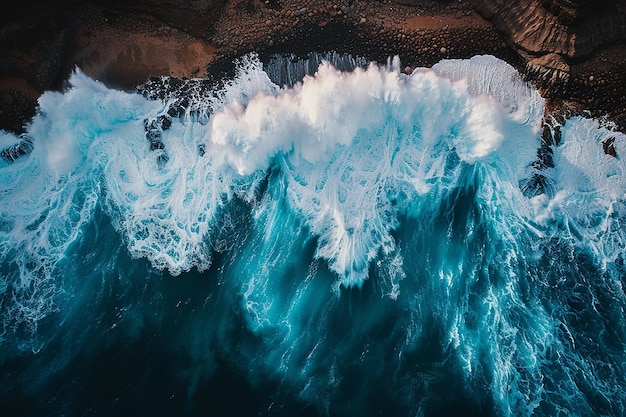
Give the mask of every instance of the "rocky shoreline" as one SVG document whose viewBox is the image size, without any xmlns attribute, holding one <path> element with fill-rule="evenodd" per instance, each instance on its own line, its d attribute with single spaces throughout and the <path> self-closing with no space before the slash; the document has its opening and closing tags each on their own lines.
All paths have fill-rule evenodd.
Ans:
<svg viewBox="0 0 626 417">
<path fill-rule="evenodd" d="M 546 99 L 548 113 L 564 117 L 580 114 L 609 118 L 622 131 L 626 130 L 626 11 L 624 0 L 606 1 L 594 8 L 585 1 L 557 0 L 547 1 L 525 0 L 514 5 L 495 0 L 464 0 L 442 1 L 408 0 L 385 1 L 371 0 L 206 0 L 188 3 L 174 0 L 142 0 L 131 5 L 109 0 L 94 2 L 59 0 L 51 3 L 25 2 L 22 10 L 2 18 L 0 39 L 0 128 L 20 133 L 35 111 L 37 98 L 45 90 L 62 89 L 70 71 L 78 67 L 90 76 L 116 88 L 131 90 L 155 76 L 168 75 L 179 78 L 219 77 L 231 70 L 237 57 L 256 50 L 263 60 L 276 53 L 292 53 L 303 56 L 310 52 L 334 51 L 351 54 L 382 63 L 396 54 L 407 69 L 429 66 L 445 58 L 466 58 L 480 54 L 491 54 L 509 62 L 537 87 Z"/>
</svg>

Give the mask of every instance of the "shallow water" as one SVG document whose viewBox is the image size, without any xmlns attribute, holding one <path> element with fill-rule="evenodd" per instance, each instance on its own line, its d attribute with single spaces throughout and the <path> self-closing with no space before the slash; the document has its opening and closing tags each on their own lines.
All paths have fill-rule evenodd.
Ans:
<svg viewBox="0 0 626 417">
<path fill-rule="evenodd" d="M 626 392 L 624 226 L 626 137 L 599 121 L 574 117 L 561 127 L 561 145 L 552 147 L 553 165 L 537 162 L 544 102 L 509 65 L 490 56 L 448 61 L 404 75 L 396 58 L 384 66 L 343 60 L 343 73 L 326 62 L 301 82 L 295 81 L 321 61 L 294 65 L 282 60 L 265 69 L 254 55 L 241 60 L 236 77 L 215 91 L 193 87 L 171 92 L 159 100 L 108 89 L 77 70 L 66 93 L 46 92 L 24 138 L 0 132 L 0 149 L 23 147 L 25 155 L 0 161 L 0 412 L 10 416 L 173 415 L 388 415 L 496 415 L 501 416 L 624 415 Z M 618 158 L 604 154 L 602 142 L 612 137 Z"/>
</svg>

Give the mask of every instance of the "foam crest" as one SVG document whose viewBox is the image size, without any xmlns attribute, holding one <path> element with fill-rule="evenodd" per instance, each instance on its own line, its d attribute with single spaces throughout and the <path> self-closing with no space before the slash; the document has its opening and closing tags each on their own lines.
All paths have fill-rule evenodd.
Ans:
<svg viewBox="0 0 626 417">
<path fill-rule="evenodd" d="M 70 88 L 64 93 L 48 92 L 41 97 L 38 114 L 27 128 L 33 144 L 32 152 L 0 168 L 1 221 L 0 234 L 0 260 L 6 273 L 2 275 L 3 295 L 12 294 L 12 301 L 2 302 L 4 329 L 18 329 L 25 325 L 34 329 L 39 321 L 53 311 L 60 281 L 57 265 L 71 246 L 82 239 L 83 228 L 90 222 L 95 209 L 107 196 L 108 210 L 133 255 L 148 257 L 157 267 L 170 267 L 173 272 L 190 269 L 193 265 L 204 266 L 206 257 L 197 234 L 202 235 L 210 218 L 205 212 L 205 206 L 197 207 L 199 201 L 211 202 L 211 198 L 203 195 L 176 217 L 176 203 L 184 207 L 197 188 L 184 186 L 185 181 L 193 182 L 193 173 L 179 173 L 175 166 L 187 166 L 187 157 L 175 151 L 186 151 L 185 147 L 173 147 L 170 168 L 159 171 L 155 152 L 151 153 L 145 135 L 143 120 L 155 116 L 161 109 L 162 104 L 147 100 L 139 95 L 110 90 L 77 71 L 70 78 Z M 4 133 L 2 143 L 16 142 L 20 139 Z M 171 188 L 182 183 L 181 192 Z M 195 184 L 204 184 L 202 178 Z M 178 228 L 185 233 L 177 233 Z"/>
<path fill-rule="evenodd" d="M 98 148 L 103 145 L 95 140 L 101 132 L 110 131 L 116 123 L 124 123 L 133 118 L 137 97 L 128 95 L 127 100 L 119 100 L 118 92 L 109 90 L 77 71 L 69 81 L 75 85 L 66 94 L 47 92 L 40 99 L 39 114 L 28 127 L 28 133 L 34 143 L 32 153 L 6 166 L 1 169 L 0 193 L 3 197 L 2 214 L 4 221 L 13 226 L 2 230 L 8 235 L 3 244 L 10 246 L 26 246 L 29 252 L 54 257 L 62 254 L 86 219 L 98 192 L 97 179 L 100 161 L 96 156 L 103 151 Z"/>
<path fill-rule="evenodd" d="M 289 181 L 288 194 L 293 205 L 307 220 L 314 233 L 321 237 L 317 255 L 326 259 L 345 285 L 360 285 L 367 276 L 369 264 L 379 252 L 390 253 L 395 246 L 389 232 L 397 225 L 397 196 L 405 192 L 404 199 L 425 193 L 445 175 L 446 154 L 456 154 L 464 163 L 474 163 L 492 156 L 504 142 L 503 126 L 507 121 L 513 123 L 510 113 L 500 107 L 497 100 L 469 89 L 466 80 L 447 80 L 431 70 L 418 70 L 409 77 L 399 73 L 398 64 L 382 67 L 374 65 L 345 74 L 323 62 L 315 76 L 308 76 L 292 88 L 260 93 L 245 103 L 238 100 L 228 104 L 211 116 L 205 136 L 207 153 L 216 164 L 233 167 L 240 175 L 247 175 L 278 162 Z M 526 125 L 524 135 L 511 139 L 532 150 L 520 164 L 530 165 L 536 143 L 534 136 L 537 119 Z"/>
<path fill-rule="evenodd" d="M 448 79 L 455 81 L 463 80 L 467 83 L 470 94 L 475 95 L 485 95 L 496 100 L 509 115 L 513 119 L 521 123 L 536 123 L 543 115 L 544 103 L 537 91 L 531 88 L 528 83 L 524 82 L 517 71 L 510 65 L 490 55 L 473 56 L 469 59 L 461 59 L 443 60 L 433 66 L 433 70 L 437 74 Z"/>
</svg>

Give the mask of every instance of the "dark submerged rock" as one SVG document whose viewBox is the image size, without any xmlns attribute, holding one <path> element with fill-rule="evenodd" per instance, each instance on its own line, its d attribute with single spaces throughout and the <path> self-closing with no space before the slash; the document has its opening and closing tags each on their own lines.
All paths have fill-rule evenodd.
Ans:
<svg viewBox="0 0 626 417">
<path fill-rule="evenodd" d="M 617 155 L 614 144 L 615 140 L 615 137 L 609 137 L 609 138 L 603 141 L 602 143 L 603 149 L 605 154 L 615 157 L 617 157 Z"/>
<path fill-rule="evenodd" d="M 17 160 L 22 156 L 27 155 L 31 153 L 33 149 L 33 140 L 28 136 L 23 134 L 19 143 L 4 149 L 0 153 L 0 159 L 8 163 L 11 163 Z"/>
</svg>

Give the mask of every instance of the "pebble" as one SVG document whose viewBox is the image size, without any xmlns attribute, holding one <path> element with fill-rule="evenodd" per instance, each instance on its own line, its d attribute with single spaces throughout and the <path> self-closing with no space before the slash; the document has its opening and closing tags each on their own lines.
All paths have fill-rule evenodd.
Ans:
<svg viewBox="0 0 626 417">
<path fill-rule="evenodd" d="M 366 18 L 365 17 L 361 17 L 359 23 L 362 24 L 366 22 Z"/>
<path fill-rule="evenodd" d="M 445 54 L 447 51 L 448 50 L 444 47 L 441 47 L 440 52 L 441 54 Z"/>
<path fill-rule="evenodd" d="M 301 9 L 300 9 L 295 12 L 294 11 L 294 16 L 298 17 L 306 14 L 308 9 L 306 7 Z"/>
</svg>

